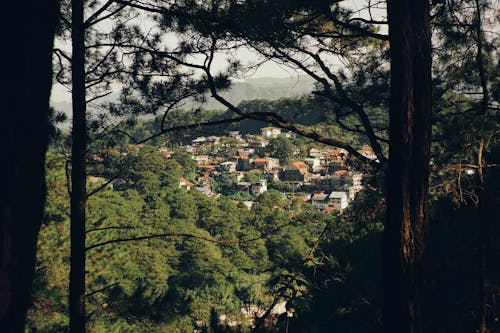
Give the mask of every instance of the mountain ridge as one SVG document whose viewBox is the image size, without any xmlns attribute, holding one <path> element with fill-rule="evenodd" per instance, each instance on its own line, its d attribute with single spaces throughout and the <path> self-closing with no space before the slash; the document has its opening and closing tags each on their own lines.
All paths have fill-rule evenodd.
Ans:
<svg viewBox="0 0 500 333">
<path fill-rule="evenodd" d="M 259 99 L 276 100 L 282 98 L 289 98 L 298 97 L 310 93 L 314 86 L 314 80 L 307 76 L 299 76 L 294 78 L 276 78 L 272 77 L 248 78 L 240 82 L 239 81 L 233 82 L 229 90 L 220 93 L 220 95 L 229 101 L 234 104 L 238 104 L 243 101 Z M 210 96 L 207 96 L 207 101 L 201 104 L 192 100 L 184 102 L 183 107 L 188 109 L 201 107 L 207 109 L 225 109 L 225 107 Z M 71 116 L 71 101 L 59 101 L 57 102 L 51 102 L 51 106 L 58 111 L 64 112 L 66 115 Z M 113 93 L 106 101 L 112 101 L 118 99 L 118 93 Z"/>
</svg>

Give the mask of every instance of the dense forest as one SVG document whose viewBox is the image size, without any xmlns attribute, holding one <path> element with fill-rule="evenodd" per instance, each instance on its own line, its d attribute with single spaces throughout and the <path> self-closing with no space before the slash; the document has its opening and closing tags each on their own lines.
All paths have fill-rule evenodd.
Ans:
<svg viewBox="0 0 500 333">
<path fill-rule="evenodd" d="M 500 208 L 500 150 L 498 113 L 500 109 L 499 6 L 495 0 L 389 0 L 385 1 L 287 0 L 150 0 L 52 0 L 41 3 L 33 0 L 8 5 L 2 28 L 9 49 L 6 72 L 0 80 L 2 103 L 0 129 L 0 163 L 4 182 L 0 191 L 0 331 L 5 332 L 374 332 L 500 332 L 499 212 Z M 276 87 L 261 90 L 259 99 L 241 100 L 242 80 L 272 67 L 277 66 L 302 77 L 303 87 L 292 87 L 278 99 L 265 99 Z M 66 115 L 49 107 L 50 88 L 56 84 L 71 93 L 70 127 L 63 125 Z"/>
</svg>

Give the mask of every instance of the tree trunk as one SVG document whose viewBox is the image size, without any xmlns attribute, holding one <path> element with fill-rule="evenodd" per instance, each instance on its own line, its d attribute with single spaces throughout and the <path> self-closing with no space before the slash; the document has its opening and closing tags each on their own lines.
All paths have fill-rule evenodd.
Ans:
<svg viewBox="0 0 500 333">
<path fill-rule="evenodd" d="M 480 140 L 477 156 L 476 188 L 477 188 L 478 203 L 477 212 L 479 234 L 478 245 L 478 270 L 479 274 L 478 279 L 478 296 L 479 304 L 478 333 L 487 333 L 487 286 L 488 282 L 487 269 L 487 255 L 489 239 L 488 237 L 489 231 L 489 223 L 485 215 L 486 209 L 486 199 L 483 163 L 483 155 L 485 140 L 484 135 Z M 479 0 L 475 0 L 476 14 L 475 26 L 477 54 L 476 61 L 480 80 L 482 96 L 478 117 L 487 117 L 489 100 L 489 92 L 488 85 L 484 63 L 483 50 L 483 42 L 482 21 L 481 8 Z"/>
<path fill-rule="evenodd" d="M 484 182 L 483 164 L 484 138 L 481 138 L 477 154 L 477 160 L 478 166 L 476 174 L 476 188 L 478 199 L 477 214 L 479 234 L 478 243 L 478 293 L 479 305 L 478 328 L 478 333 L 487 333 L 487 285 L 488 281 L 487 272 L 487 252 L 489 240 L 488 236 L 489 232 L 489 224 L 485 215 L 486 209 L 485 180 Z"/>
<path fill-rule="evenodd" d="M 86 159 L 87 139 L 86 116 L 85 61 L 84 19 L 83 15 L 84 9 L 83 0 L 72 0 L 72 105 L 73 109 L 72 134 L 71 179 L 71 248 L 69 294 L 70 328 L 71 333 L 82 333 L 86 331 L 85 292 L 85 210 L 87 197 L 86 190 Z"/>
<path fill-rule="evenodd" d="M 383 283 L 384 293 L 383 316 L 384 332 L 410 333 L 422 332 L 421 304 L 422 274 L 422 265 L 424 249 L 424 236 L 428 212 L 427 204 L 431 133 L 431 41 L 429 3 L 425 0 L 389 0 L 388 8 L 391 66 L 390 143 L 390 156 L 386 175 L 387 205 L 386 220 L 383 241 Z"/>
<path fill-rule="evenodd" d="M 28 308 L 30 301 L 35 262 L 37 238 L 42 219 L 46 195 L 45 172 L 45 157 L 48 141 L 48 123 L 49 99 L 52 82 L 52 68 L 51 64 L 53 41 L 58 8 L 57 0 L 42 1 L 7 2 L 3 4 L 3 14 L 1 24 L 4 64 L 0 82 L 0 99 L 2 103 L 0 114 L 0 147 L 2 183 L 0 187 L 0 327 L 2 332 L 23 332 Z"/>
</svg>

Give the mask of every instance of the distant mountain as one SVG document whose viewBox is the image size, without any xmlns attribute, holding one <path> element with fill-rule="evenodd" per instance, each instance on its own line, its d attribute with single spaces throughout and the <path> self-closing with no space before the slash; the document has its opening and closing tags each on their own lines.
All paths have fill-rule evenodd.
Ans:
<svg viewBox="0 0 500 333">
<path fill-rule="evenodd" d="M 247 79 L 243 82 L 234 82 L 230 89 L 226 92 L 220 94 L 234 104 L 238 104 L 244 100 L 251 100 L 260 99 L 275 100 L 282 98 L 298 97 L 310 93 L 314 86 L 314 80 L 307 76 L 300 76 L 297 78 L 254 78 Z M 224 107 L 212 98 L 209 98 L 208 102 L 203 105 L 204 108 L 209 109 L 220 109 Z"/>
<path fill-rule="evenodd" d="M 242 82 L 234 82 L 229 90 L 220 94 L 234 104 L 238 104 L 244 100 L 252 100 L 259 99 L 276 100 L 280 98 L 298 97 L 310 93 L 314 86 L 314 80 L 306 75 L 293 78 L 273 78 L 269 77 L 259 78 L 249 78 Z M 71 115 L 71 101 L 54 102 L 52 105 L 57 111 L 61 111 L 65 113 L 69 116 Z M 206 103 L 201 106 L 206 109 L 225 109 L 225 107 L 210 97 L 209 97 Z M 189 101 L 184 103 L 183 108 L 199 107 L 199 103 Z M 118 99 L 118 94 L 114 92 L 111 96 Z"/>
</svg>

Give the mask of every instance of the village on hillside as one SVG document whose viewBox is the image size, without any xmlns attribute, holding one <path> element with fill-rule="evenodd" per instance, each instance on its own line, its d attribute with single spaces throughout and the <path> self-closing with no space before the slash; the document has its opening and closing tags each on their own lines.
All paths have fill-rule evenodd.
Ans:
<svg viewBox="0 0 500 333">
<path fill-rule="evenodd" d="M 273 140 L 279 138 L 293 138 L 296 134 L 274 127 L 265 127 L 260 129 L 260 135 L 243 135 L 238 131 L 230 131 L 226 134 L 196 137 L 188 144 L 171 147 L 161 147 L 156 150 L 166 159 L 170 159 L 175 153 L 183 152 L 196 162 L 196 175 L 191 179 L 179 178 L 179 187 L 188 190 L 195 189 L 211 197 L 218 197 L 225 194 L 218 192 L 214 184 L 224 175 L 233 179 L 238 192 L 249 193 L 249 199 L 239 201 L 250 210 L 254 204 L 252 199 L 271 189 L 281 192 L 282 196 L 290 200 L 297 199 L 311 203 L 316 210 L 328 213 L 339 213 L 346 209 L 357 193 L 363 189 L 362 182 L 363 174 L 348 164 L 349 155 L 347 151 L 330 147 L 310 146 L 302 158 L 296 147 L 287 158 L 278 158 L 268 149 Z M 376 156 L 370 147 L 361 147 L 357 152 L 370 159 L 375 160 Z M 105 181 L 97 177 L 91 177 L 91 181 Z"/>
</svg>

